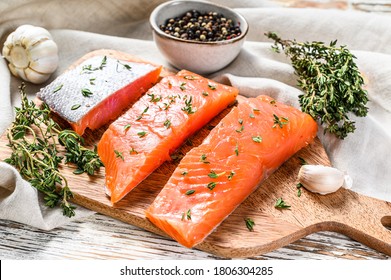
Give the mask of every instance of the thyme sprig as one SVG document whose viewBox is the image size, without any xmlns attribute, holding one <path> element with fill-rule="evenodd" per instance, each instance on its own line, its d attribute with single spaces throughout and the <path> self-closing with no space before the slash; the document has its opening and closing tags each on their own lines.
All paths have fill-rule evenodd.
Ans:
<svg viewBox="0 0 391 280">
<path fill-rule="evenodd" d="M 354 132 L 355 128 L 355 122 L 349 119 L 349 114 L 352 113 L 359 117 L 367 116 L 368 108 L 365 106 L 368 100 L 367 91 L 363 89 L 364 81 L 358 68 L 355 62 L 356 57 L 350 52 L 346 46 L 336 47 L 337 41 L 332 41 L 328 46 L 322 42 L 298 42 L 295 40 L 283 40 L 275 32 L 268 32 L 265 35 L 274 41 L 273 50 L 280 53 L 281 48 L 291 61 L 293 67 L 298 78 L 298 86 L 305 92 L 298 97 L 302 111 L 311 115 L 314 119 L 319 121 L 324 127 L 324 133 L 328 132 L 337 136 L 338 138 L 343 139 L 350 133 Z"/>
<path fill-rule="evenodd" d="M 73 131 L 67 130 L 61 130 L 61 127 L 50 116 L 50 109 L 46 104 L 42 104 L 42 108 L 38 108 L 33 101 L 28 100 L 24 84 L 20 85 L 21 103 L 21 108 L 15 108 L 15 119 L 8 131 L 7 135 L 12 152 L 9 158 L 5 159 L 6 162 L 16 167 L 23 178 L 44 195 L 45 204 L 49 207 L 53 207 L 60 205 L 65 216 L 71 217 L 75 215 L 75 206 L 70 204 L 69 201 L 73 196 L 68 184 L 67 180 L 59 170 L 59 166 L 62 162 L 64 157 L 60 154 L 59 145 L 64 145 L 66 149 L 65 158 L 65 162 L 71 162 L 76 164 L 78 168 L 76 174 L 84 172 L 92 174 L 103 165 L 95 151 L 91 151 L 81 146 L 82 138 Z"/>
</svg>

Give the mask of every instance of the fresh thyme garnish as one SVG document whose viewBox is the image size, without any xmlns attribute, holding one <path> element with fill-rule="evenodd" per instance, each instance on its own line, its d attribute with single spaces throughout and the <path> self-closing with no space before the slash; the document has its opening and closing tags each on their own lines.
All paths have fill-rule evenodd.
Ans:
<svg viewBox="0 0 391 280">
<path fill-rule="evenodd" d="M 274 123 L 273 128 L 277 127 L 278 125 L 281 128 L 283 128 L 283 126 L 288 124 L 289 121 L 288 118 L 284 117 L 278 117 L 277 115 L 273 114 L 274 119 Z"/>
<path fill-rule="evenodd" d="M 188 209 L 187 211 L 182 214 L 182 220 L 186 219 L 185 218 L 186 216 L 187 220 L 191 220 L 191 209 Z"/>
<path fill-rule="evenodd" d="M 208 84 L 208 87 L 212 90 L 216 90 L 216 86 L 211 84 Z"/>
<path fill-rule="evenodd" d="M 62 89 L 63 85 L 64 84 L 61 84 L 55 88 L 53 92 L 54 93 L 55 93 Z"/>
<path fill-rule="evenodd" d="M 7 135 L 12 152 L 9 158 L 5 159 L 6 162 L 16 167 L 23 178 L 44 195 L 45 204 L 49 207 L 53 207 L 60 205 L 65 216 L 71 217 L 75 215 L 75 207 L 68 202 L 74 196 L 68 185 L 68 180 L 59 172 L 59 165 L 63 163 L 64 158 L 60 153 L 58 149 L 58 145 L 62 145 L 66 148 L 65 159 L 65 163 L 73 163 L 78 166 L 74 173 L 79 174 L 86 172 L 91 175 L 103 165 L 98 156 L 96 151 L 90 150 L 82 146 L 83 140 L 76 132 L 69 130 L 61 130 L 60 126 L 50 117 L 50 108 L 44 103 L 41 108 L 36 107 L 33 101 L 28 100 L 24 84 L 20 85 L 21 103 L 21 108 L 15 108 L 15 119 L 8 131 Z"/>
<path fill-rule="evenodd" d="M 240 125 L 242 126 L 240 128 L 235 130 L 236 132 L 241 133 L 244 129 L 244 125 Z"/>
<path fill-rule="evenodd" d="M 300 161 L 300 165 L 304 165 L 308 164 L 305 159 L 301 158 L 303 157 L 298 157 L 299 161 Z"/>
<path fill-rule="evenodd" d="M 189 97 L 189 98 L 185 100 L 185 104 L 186 106 L 181 109 L 186 112 L 188 113 L 186 114 L 192 114 L 196 112 L 196 108 L 195 110 L 192 106 L 192 96 Z"/>
<path fill-rule="evenodd" d="M 185 88 L 186 82 L 182 82 L 180 85 L 180 89 L 183 91 L 186 90 L 186 86 Z"/>
<path fill-rule="evenodd" d="M 296 75 L 298 76 L 298 86 L 302 88 L 305 94 L 298 96 L 302 111 L 309 114 L 323 125 L 326 132 L 333 134 L 340 139 L 344 139 L 350 133 L 354 132 L 355 128 L 355 122 L 350 120 L 348 116 L 350 112 L 359 117 L 363 117 L 367 115 L 368 109 L 365 104 L 369 101 L 367 91 L 363 89 L 364 81 L 358 68 L 355 62 L 356 57 L 350 52 L 346 46 L 336 47 L 337 41 L 332 41 L 328 46 L 322 42 L 298 42 L 295 40 L 283 40 L 275 32 L 268 32 L 265 35 L 274 41 L 273 50 L 280 53 L 280 47 L 290 59 Z"/>
<path fill-rule="evenodd" d="M 262 141 L 262 137 L 258 136 L 254 136 L 253 138 L 252 136 L 252 140 L 257 143 L 261 143 Z"/>
<path fill-rule="evenodd" d="M 227 172 L 216 173 L 216 172 L 212 170 L 208 175 L 208 177 L 213 178 L 218 178 L 220 176 L 225 174 Z"/>
<path fill-rule="evenodd" d="M 213 178 L 218 178 L 218 176 L 216 172 L 215 171 L 211 171 L 208 175 L 208 177 Z"/>
<path fill-rule="evenodd" d="M 201 157 L 201 162 L 206 163 L 204 164 L 208 164 L 211 162 L 207 161 L 207 156 L 204 154 L 202 154 Z"/>
<path fill-rule="evenodd" d="M 187 190 L 185 194 L 187 195 L 191 195 L 195 193 L 195 190 L 188 190 L 188 192 Z"/>
<path fill-rule="evenodd" d="M 122 158 L 120 159 L 124 160 L 123 154 L 120 152 L 116 150 L 114 150 L 114 152 L 117 158 Z"/>
<path fill-rule="evenodd" d="M 101 62 L 100 66 L 96 67 L 93 68 L 91 64 L 87 65 L 84 65 L 82 68 L 81 74 L 82 73 L 87 73 L 87 74 L 97 70 L 102 70 L 107 64 L 107 58 L 108 57 L 104 56 Z"/>
<path fill-rule="evenodd" d="M 187 171 L 183 171 L 182 170 L 181 175 L 185 175 L 184 176 L 188 174 L 188 172 Z"/>
<path fill-rule="evenodd" d="M 131 128 L 131 124 L 128 124 L 124 126 L 124 130 L 126 131 Z"/>
<path fill-rule="evenodd" d="M 184 79 L 191 80 L 195 80 L 198 78 L 196 76 L 190 75 L 186 75 L 185 74 Z"/>
<path fill-rule="evenodd" d="M 95 85 L 95 82 L 96 78 L 91 78 L 89 79 L 90 85 Z"/>
<path fill-rule="evenodd" d="M 84 89 L 81 89 L 81 92 L 84 97 L 89 97 L 94 94 L 91 92 L 92 91 L 86 88 L 82 88 Z"/>
<path fill-rule="evenodd" d="M 203 96 L 209 96 L 208 92 L 204 91 L 202 93 Z"/>
<path fill-rule="evenodd" d="M 207 187 L 209 190 L 213 190 L 216 186 L 216 182 L 211 182 L 209 183 L 208 183 Z"/>
<path fill-rule="evenodd" d="M 291 206 L 286 204 L 286 203 L 282 198 L 278 198 L 274 206 L 276 207 L 274 208 L 278 208 L 285 209 L 290 208 Z"/>
<path fill-rule="evenodd" d="M 73 163 L 77 165 L 78 169 L 90 175 L 94 175 L 95 171 L 99 170 L 103 165 L 97 153 L 96 148 L 93 150 L 88 149 L 83 146 L 84 140 L 82 137 L 72 130 L 64 130 L 57 132 L 59 144 L 66 148 L 65 159 L 65 163 Z"/>
<path fill-rule="evenodd" d="M 125 64 L 123 63 L 118 60 L 117 61 L 116 71 L 119 72 L 118 69 L 118 65 L 122 65 L 123 67 L 124 68 L 129 71 L 133 68 L 129 65 L 127 64 Z"/>
<path fill-rule="evenodd" d="M 227 178 L 229 179 L 227 180 L 232 180 L 233 177 L 236 173 L 233 171 L 231 171 Z"/>
<path fill-rule="evenodd" d="M 239 151 L 238 142 L 235 147 L 235 153 L 237 157 L 239 155 Z"/>
<path fill-rule="evenodd" d="M 164 125 L 167 129 L 171 126 L 171 122 L 168 118 L 166 121 L 165 119 Z"/>
<path fill-rule="evenodd" d="M 248 228 L 249 231 L 253 231 L 253 226 L 254 228 L 255 222 L 250 218 L 245 218 L 244 220 L 247 228 Z"/>
<path fill-rule="evenodd" d="M 243 119 L 238 119 L 238 121 L 241 126 L 240 128 L 235 130 L 236 132 L 240 133 L 244 130 Z"/>
<path fill-rule="evenodd" d="M 129 152 L 131 155 L 134 154 L 138 154 L 138 152 L 132 147 Z"/>
<path fill-rule="evenodd" d="M 148 133 L 144 131 L 140 131 L 142 132 L 138 132 L 137 134 L 140 138 L 145 137 L 145 135 Z"/>
<path fill-rule="evenodd" d="M 154 102 L 155 103 L 161 100 L 162 97 L 160 96 L 156 96 L 152 93 L 153 94 L 148 94 L 149 97 L 151 97 L 150 102 Z"/>
<path fill-rule="evenodd" d="M 136 120 L 140 120 L 148 110 L 149 108 L 149 106 L 147 106 L 143 111 L 136 119 Z"/>
<path fill-rule="evenodd" d="M 303 186 L 303 184 L 299 182 L 299 183 L 296 184 L 297 192 L 297 196 L 300 197 L 302 192 L 301 190 Z"/>
<path fill-rule="evenodd" d="M 80 104 L 76 104 L 72 106 L 71 109 L 72 110 L 76 110 L 82 106 Z"/>
<path fill-rule="evenodd" d="M 255 118 L 255 115 L 252 113 L 250 113 L 249 116 L 251 118 Z"/>
</svg>

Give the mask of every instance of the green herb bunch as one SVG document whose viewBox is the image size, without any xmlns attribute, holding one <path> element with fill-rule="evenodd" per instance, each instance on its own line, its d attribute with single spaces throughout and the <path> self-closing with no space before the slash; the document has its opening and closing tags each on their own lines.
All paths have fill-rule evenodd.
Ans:
<svg viewBox="0 0 391 280">
<path fill-rule="evenodd" d="M 273 50 L 280 53 L 280 47 L 290 59 L 296 75 L 298 76 L 298 86 L 305 92 L 298 97 L 302 111 L 307 113 L 324 125 L 325 131 L 336 135 L 338 138 L 343 139 L 350 133 L 354 132 L 355 128 L 355 122 L 349 119 L 349 112 L 361 117 L 367 116 L 368 108 L 365 106 L 368 100 L 367 91 L 363 89 L 364 81 L 358 68 L 354 61 L 356 57 L 344 46 L 336 47 L 337 40 L 326 45 L 322 42 L 298 42 L 295 40 L 283 40 L 276 33 L 268 32 L 265 35 L 274 41 Z"/>
<path fill-rule="evenodd" d="M 60 205 L 65 216 L 71 217 L 75 215 L 75 206 L 70 204 L 69 201 L 73 196 L 68 184 L 67 179 L 59 172 L 59 166 L 62 162 L 64 157 L 61 154 L 58 148 L 58 144 L 64 145 L 66 149 L 66 159 L 65 163 L 71 162 L 77 165 L 79 173 L 86 172 L 91 175 L 103 165 L 95 151 L 89 150 L 80 145 L 83 141 L 81 137 L 74 132 L 69 130 L 62 131 L 60 126 L 50 116 L 50 108 L 45 103 L 39 109 L 33 101 L 28 100 L 25 90 L 25 84 L 20 85 L 21 103 L 21 108 L 15 108 L 15 119 L 8 131 L 7 135 L 9 142 L 8 146 L 12 149 L 11 156 L 4 160 L 18 169 L 22 177 L 31 183 L 31 185 L 44 194 L 45 204 L 49 207 L 54 207 Z"/>
</svg>

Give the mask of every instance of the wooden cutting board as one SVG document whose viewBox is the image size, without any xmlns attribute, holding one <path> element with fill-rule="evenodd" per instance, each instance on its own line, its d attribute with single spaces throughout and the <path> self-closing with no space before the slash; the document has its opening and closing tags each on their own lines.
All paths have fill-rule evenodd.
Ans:
<svg viewBox="0 0 391 280">
<path fill-rule="evenodd" d="M 314 143 L 303 149 L 286 162 L 260 186 L 202 243 L 195 247 L 201 250 L 213 253 L 219 256 L 231 258 L 248 257 L 266 253 L 286 245 L 314 232 L 321 231 L 335 231 L 346 235 L 366 245 L 391 256 L 391 231 L 385 227 L 391 227 L 391 203 L 386 202 L 364 196 L 345 189 L 341 189 L 335 193 L 324 196 L 312 193 L 303 189 L 300 197 L 297 196 L 297 175 L 300 168 L 300 157 L 310 164 L 319 164 L 330 165 L 328 157 L 320 141 L 316 139 Z M 161 235 L 167 235 L 145 218 L 144 212 L 152 202 L 167 181 L 179 162 L 178 159 L 165 163 L 117 204 L 113 206 L 104 191 L 105 178 L 104 167 L 97 175 L 89 176 L 85 174 L 75 175 L 73 166 L 62 166 L 61 170 L 68 180 L 70 188 L 74 194 L 74 203 Z M 174 153 L 175 158 L 179 158 L 193 147 L 199 145 L 209 132 L 230 109 L 228 108 L 192 137 Z M 96 145 L 107 126 L 93 132 L 87 130 L 85 136 L 86 144 L 91 146 Z M 10 156 L 11 150 L 7 147 L 8 141 L 4 134 L 0 139 L 0 161 Z M 288 209 L 280 210 L 274 207 L 275 201 L 281 197 L 292 207 Z M 254 231 L 250 232 L 244 222 L 244 218 L 251 218 L 255 221 Z"/>
</svg>

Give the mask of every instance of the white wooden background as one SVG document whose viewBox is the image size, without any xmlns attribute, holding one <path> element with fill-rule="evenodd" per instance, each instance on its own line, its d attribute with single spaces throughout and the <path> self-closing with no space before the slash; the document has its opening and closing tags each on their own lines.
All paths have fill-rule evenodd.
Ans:
<svg viewBox="0 0 391 280">
<path fill-rule="evenodd" d="M 201 251 L 188 249 L 181 246 L 176 242 L 113 219 L 100 214 L 96 214 L 89 217 L 69 224 L 65 226 L 48 232 L 39 230 L 10 221 L 0 220 L 0 259 L 133 259 L 218 259 L 217 257 Z M 253 259 L 292 259 L 296 260 L 307 259 L 391 259 L 390 257 L 371 249 L 340 234 L 329 232 L 322 232 L 312 234 L 278 250 L 252 258 Z M 368 12 L 391 14 L 391 1 L 371 0 L 269 0 L 270 5 L 288 7 L 312 7 L 329 9 L 358 10 Z"/>
</svg>

